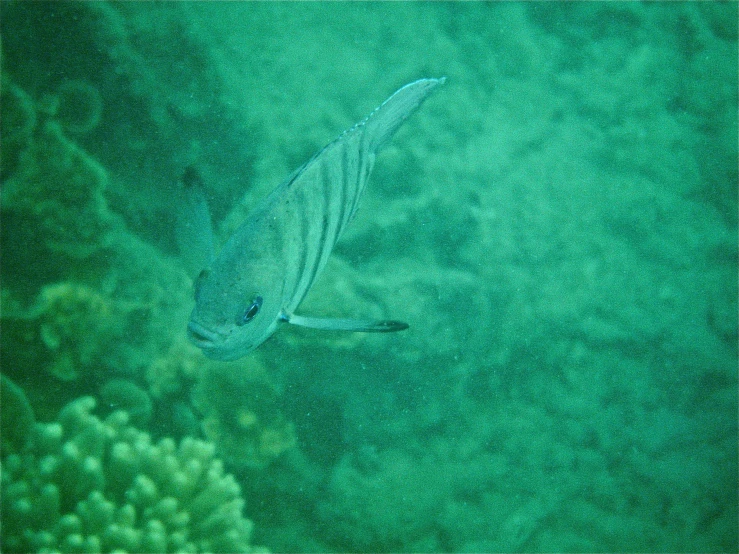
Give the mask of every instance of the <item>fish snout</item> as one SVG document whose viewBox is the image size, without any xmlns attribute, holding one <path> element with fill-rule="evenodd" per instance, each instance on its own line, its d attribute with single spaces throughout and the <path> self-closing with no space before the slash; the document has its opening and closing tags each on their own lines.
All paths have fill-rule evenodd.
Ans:
<svg viewBox="0 0 739 554">
<path fill-rule="evenodd" d="M 219 337 L 217 333 L 208 329 L 196 322 L 191 320 L 188 324 L 188 337 L 193 344 L 202 349 L 214 348 Z"/>
</svg>

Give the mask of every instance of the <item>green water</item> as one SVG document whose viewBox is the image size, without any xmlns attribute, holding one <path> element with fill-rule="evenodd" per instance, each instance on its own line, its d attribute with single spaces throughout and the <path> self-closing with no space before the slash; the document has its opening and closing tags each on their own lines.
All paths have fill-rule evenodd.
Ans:
<svg viewBox="0 0 739 554">
<path fill-rule="evenodd" d="M 243 489 L 244 515 L 254 522 L 253 542 L 275 551 L 551 552 L 566 551 L 736 552 L 737 547 L 737 3 L 240 3 L 1 3 L 2 44 L 2 266 L 2 372 L 25 390 L 39 422 L 51 421 L 65 404 L 81 395 L 97 396 L 99 416 L 122 407 L 154 438 L 194 436 L 210 440 Z M 317 151 L 406 82 L 441 75 L 448 80 L 379 155 L 360 209 L 300 311 L 308 316 L 397 318 L 411 324 L 409 332 L 369 337 L 284 328 L 244 361 L 225 364 L 207 361 L 184 337 L 193 294 L 174 242 L 176 183 L 190 164 L 203 176 L 221 244 L 259 200 Z"/>
</svg>

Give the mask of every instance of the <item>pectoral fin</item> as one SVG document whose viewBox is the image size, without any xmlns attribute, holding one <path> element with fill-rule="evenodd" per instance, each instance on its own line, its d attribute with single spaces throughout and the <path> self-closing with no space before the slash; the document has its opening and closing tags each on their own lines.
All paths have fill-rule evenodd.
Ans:
<svg viewBox="0 0 739 554">
<path fill-rule="evenodd" d="M 392 332 L 401 331 L 409 328 L 408 324 L 403 322 L 391 320 L 383 320 L 377 321 L 346 319 L 307 317 L 293 314 L 282 314 L 282 320 L 294 325 L 321 330 L 345 331 L 354 332 Z"/>
<path fill-rule="evenodd" d="M 184 266 L 189 275 L 194 279 L 214 259 L 214 253 L 212 223 L 206 197 L 204 184 L 198 172 L 192 165 L 185 170 L 181 180 L 180 195 L 177 206 L 175 236 Z"/>
</svg>

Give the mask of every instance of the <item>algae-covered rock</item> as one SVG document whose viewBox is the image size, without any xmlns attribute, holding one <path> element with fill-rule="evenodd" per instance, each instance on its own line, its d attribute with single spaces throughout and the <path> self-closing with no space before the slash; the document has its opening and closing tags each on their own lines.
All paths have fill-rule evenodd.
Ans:
<svg viewBox="0 0 739 554">
<path fill-rule="evenodd" d="M 44 285 L 84 274 L 85 281 L 99 280 L 109 267 L 103 253 L 111 244 L 114 229 L 121 226 L 119 219 L 109 210 L 104 194 L 108 181 L 108 173 L 93 157 L 66 136 L 66 128 L 74 125 L 69 114 L 65 115 L 71 121 L 66 123 L 55 118 L 65 113 L 49 99 L 38 100 L 15 83 L 9 73 L 4 72 L 2 84 L 2 132 L 0 136 L 0 149 L 3 153 L 0 198 L 1 244 L 4 263 L 0 266 L 3 288 L 12 290 L 24 304 L 30 304 Z M 66 98 L 64 105 L 80 103 L 71 97 L 74 93 L 73 88 L 82 89 L 81 85 L 68 84 L 59 88 Z M 96 254 L 101 257 L 87 266 L 83 265 Z M 46 334 L 49 344 L 53 344 L 58 338 Z"/>
<path fill-rule="evenodd" d="M 18 165 L 20 154 L 29 146 L 37 121 L 36 109 L 32 99 L 23 89 L 12 82 L 4 73 L 0 83 L 0 125 L 2 125 L 2 135 L 0 139 L 0 145 L 2 145 L 3 159 L 0 168 L 0 177 L 4 179 L 13 173 Z"/>
<path fill-rule="evenodd" d="M 263 469 L 284 452 L 295 446 L 297 441 L 293 423 L 287 419 L 280 407 L 278 393 L 273 384 L 269 381 L 264 367 L 253 357 L 244 362 L 232 364 L 209 364 L 193 394 L 193 402 L 203 415 L 203 430 L 206 436 L 217 445 L 218 453 L 228 464 L 241 468 Z"/>
<path fill-rule="evenodd" d="M 38 123 L 27 148 L 19 154 L 17 170 L 3 183 L 2 198 L 2 209 L 25 221 L 25 225 L 32 228 L 34 237 L 48 250 L 78 259 L 84 258 L 108 244 L 115 219 L 109 211 L 103 194 L 107 181 L 106 171 L 87 154 L 65 136 L 60 125 L 52 120 L 45 120 Z"/>
<path fill-rule="evenodd" d="M 243 501 L 239 486 L 215 456 L 213 444 L 193 439 L 185 439 L 178 445 L 169 438 L 153 444 L 149 435 L 128 425 L 128 414 L 119 410 L 102 421 L 90 412 L 96 407 L 94 398 L 83 397 L 64 407 L 56 423 L 37 424 L 26 452 L 3 457 L 2 465 L 3 552 L 251 552 L 255 550 L 250 544 L 251 522 L 242 516 Z"/>
<path fill-rule="evenodd" d="M 101 120 L 103 108 L 103 101 L 99 91 L 91 84 L 81 80 L 66 80 L 58 87 L 55 93 L 48 95 L 45 99 L 45 107 L 48 111 L 60 124 L 66 133 L 77 135 L 87 133 L 96 128 Z"/>
<path fill-rule="evenodd" d="M 359 449 L 353 456 L 345 455 L 336 466 L 326 486 L 325 495 L 319 503 L 317 511 L 318 517 L 325 522 L 326 535 L 337 544 L 340 551 L 418 551 L 425 552 L 441 550 L 435 538 L 437 518 L 440 512 L 448 482 L 435 463 L 429 459 L 420 459 L 400 450 L 377 451 L 370 446 Z"/>
</svg>

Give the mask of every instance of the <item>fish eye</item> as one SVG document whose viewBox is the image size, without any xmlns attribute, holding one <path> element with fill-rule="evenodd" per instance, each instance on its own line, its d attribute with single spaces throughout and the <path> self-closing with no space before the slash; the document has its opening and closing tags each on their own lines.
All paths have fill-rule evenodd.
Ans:
<svg viewBox="0 0 739 554">
<path fill-rule="evenodd" d="M 256 296 L 254 299 L 241 316 L 237 319 L 237 325 L 241 326 L 252 321 L 259 311 L 262 305 L 263 300 L 261 296 Z"/>
</svg>

